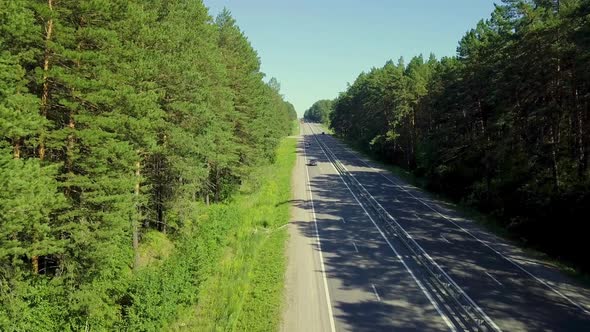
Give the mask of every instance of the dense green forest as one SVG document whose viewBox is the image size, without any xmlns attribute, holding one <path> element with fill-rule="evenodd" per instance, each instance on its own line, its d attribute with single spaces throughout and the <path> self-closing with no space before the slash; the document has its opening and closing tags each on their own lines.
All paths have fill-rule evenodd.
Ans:
<svg viewBox="0 0 590 332">
<path fill-rule="evenodd" d="M 382 67 L 361 74 L 334 102 L 329 124 L 336 134 L 383 159 L 411 171 L 424 179 L 428 188 L 469 204 L 492 215 L 517 238 L 589 270 L 585 244 L 587 232 L 583 231 L 590 212 L 590 172 L 588 168 L 590 136 L 590 0 L 506 0 L 496 6 L 490 18 L 480 22 L 460 40 L 456 56 L 441 58 L 416 56 L 407 63 L 389 61 Z"/>
<path fill-rule="evenodd" d="M 0 0 L 0 331 L 155 330 L 175 313 L 173 303 L 194 303 L 200 267 L 186 261 L 203 252 L 189 242 L 179 242 L 178 249 L 182 255 L 163 265 L 158 275 L 140 271 L 139 250 L 147 232 L 165 233 L 167 237 L 181 239 L 198 207 L 228 199 L 256 167 L 272 162 L 281 137 L 290 133 L 296 114 L 292 105 L 284 101 L 275 78 L 265 83 L 257 54 L 227 10 L 213 20 L 201 0 L 103 0 L 81 1 Z M 176 282 L 167 284 L 164 277 Z M 155 296 L 149 289 L 158 288 Z"/>
<path fill-rule="evenodd" d="M 304 112 L 304 119 L 307 121 L 328 124 L 330 119 L 329 116 L 332 110 L 332 100 L 320 100 L 315 102 L 311 107 Z"/>
</svg>

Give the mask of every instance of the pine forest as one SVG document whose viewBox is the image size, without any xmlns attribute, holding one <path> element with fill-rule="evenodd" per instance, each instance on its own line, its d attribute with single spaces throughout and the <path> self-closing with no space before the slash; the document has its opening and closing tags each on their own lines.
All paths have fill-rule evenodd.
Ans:
<svg viewBox="0 0 590 332">
<path fill-rule="evenodd" d="M 282 99 L 278 80 L 264 78 L 258 55 L 226 9 L 213 20 L 201 0 L 90 0 L 0 0 L 0 331 L 155 330 L 174 313 L 174 306 L 166 307 L 166 302 L 194 303 L 195 286 L 181 285 L 186 274 L 195 280 L 203 267 L 181 263 L 161 273 L 177 279 L 175 284 L 163 284 L 151 273 L 138 271 L 140 248 L 145 234 L 154 231 L 179 239 L 190 225 L 196 206 L 228 200 L 255 167 L 273 162 L 280 138 L 290 133 L 296 116 L 293 106 Z M 161 288 L 157 299 L 149 299 L 148 286 Z M 199 249 L 184 248 L 185 253 Z"/>
</svg>

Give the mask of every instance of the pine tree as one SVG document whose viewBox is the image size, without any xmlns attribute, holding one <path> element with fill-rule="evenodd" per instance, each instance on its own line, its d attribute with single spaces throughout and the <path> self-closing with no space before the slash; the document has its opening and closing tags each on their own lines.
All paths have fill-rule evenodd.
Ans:
<svg viewBox="0 0 590 332">
<path fill-rule="evenodd" d="M 214 22 L 202 2 L 189 0 L 170 1 L 158 0 L 141 1 L 107 0 L 80 1 L 32 0 L 12 1 L 0 0 L 0 181 L 3 191 L 0 195 L 0 329 L 33 330 L 113 330 L 125 325 L 121 314 L 134 305 L 129 284 L 140 273 L 139 250 L 145 229 L 154 228 L 174 239 L 194 217 L 198 202 L 210 196 L 216 202 L 231 196 L 256 165 L 271 161 L 280 137 L 288 134 L 296 114 L 292 105 L 285 102 L 276 82 L 264 83 L 257 54 L 229 15 L 225 23 Z"/>
</svg>

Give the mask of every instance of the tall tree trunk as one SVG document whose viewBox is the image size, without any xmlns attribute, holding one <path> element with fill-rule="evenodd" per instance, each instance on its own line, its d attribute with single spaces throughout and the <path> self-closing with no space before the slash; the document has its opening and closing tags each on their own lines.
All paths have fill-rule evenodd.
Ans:
<svg viewBox="0 0 590 332">
<path fill-rule="evenodd" d="M 73 171 L 74 145 L 75 147 L 75 137 L 74 133 L 75 127 L 75 123 L 73 111 L 70 111 L 69 117 L 68 128 L 70 132 L 68 135 L 67 139 L 66 156 L 67 156 L 66 165 L 68 173 L 72 173 Z"/>
<path fill-rule="evenodd" d="M 33 255 L 32 258 L 32 266 L 33 274 L 37 275 L 38 273 L 39 275 L 39 256 L 37 255 Z M 46 273 L 45 271 L 44 273 Z"/>
<path fill-rule="evenodd" d="M 210 191 L 211 183 L 210 175 L 211 173 L 211 165 L 210 161 L 207 161 L 207 170 L 208 178 L 206 184 L 206 205 L 209 206 L 210 204 L 210 195 L 211 189 Z"/>
<path fill-rule="evenodd" d="M 574 97 L 575 119 L 575 135 L 576 150 L 578 171 L 578 175 L 581 179 L 583 177 L 586 171 L 587 167 L 587 160 L 585 142 L 584 137 L 585 133 L 584 128 L 585 124 L 584 117 L 584 113 L 580 104 L 579 95 L 579 91 L 577 87 L 574 90 Z"/>
<path fill-rule="evenodd" d="M 557 147 L 559 139 L 556 128 L 555 130 L 553 124 L 550 127 L 550 133 L 549 133 L 551 141 L 550 140 L 551 152 L 551 162 L 552 174 L 554 185 L 554 190 L 559 191 L 560 184 L 559 179 L 559 172 L 557 158 Z"/>
<path fill-rule="evenodd" d="M 13 149 L 13 156 L 16 160 L 20 159 L 21 151 L 21 139 L 19 138 L 15 139 L 14 138 Z"/>
<path fill-rule="evenodd" d="M 578 126 L 577 130 L 578 160 L 578 172 L 581 177 L 585 174 L 587 167 L 587 157 L 585 144 L 584 137 L 585 134 L 584 129 L 584 116 L 581 110 L 579 108 L 576 112 Z"/>
<path fill-rule="evenodd" d="M 67 138 L 66 153 L 66 169 L 70 176 L 73 174 L 73 165 L 75 142 L 75 111 L 70 108 L 69 113 L 68 125 L 69 133 Z M 75 61 L 75 67 L 78 71 L 81 66 L 79 57 Z M 81 51 L 81 43 L 78 43 L 77 47 L 78 55 L 79 56 Z M 83 25 L 84 18 L 80 18 L 79 28 L 81 28 Z M 76 94 L 76 91 L 72 87 L 71 92 L 73 98 Z"/>
<path fill-rule="evenodd" d="M 73 172 L 73 165 L 75 141 L 75 136 L 74 134 L 75 128 L 74 111 L 69 109 L 68 131 L 69 131 L 67 138 L 66 147 L 66 157 L 65 166 L 67 175 L 71 179 Z M 72 198 L 72 187 L 70 183 L 66 185 L 65 192 L 65 197 Z"/>
<path fill-rule="evenodd" d="M 50 61 L 51 53 L 49 44 L 51 40 L 53 33 L 54 26 L 52 17 L 46 22 L 45 33 L 45 49 L 43 63 L 43 84 L 41 100 L 41 112 L 42 116 L 46 118 L 48 114 L 49 98 L 49 75 Z M 45 144 L 45 133 L 42 129 L 39 140 L 39 149 L 38 147 L 39 158 L 42 162 L 45 158 L 46 151 Z M 50 12 L 53 12 L 53 0 L 48 0 L 48 7 Z"/>
<path fill-rule="evenodd" d="M 491 161 L 491 157 L 489 151 L 492 144 L 489 133 L 487 129 L 487 114 L 482 105 L 481 96 L 477 96 L 477 103 L 479 118 L 480 133 L 484 139 L 484 143 L 482 144 L 484 159 L 484 173 L 486 185 L 486 203 L 490 203 L 489 202 L 491 195 L 492 169 Z"/>
<path fill-rule="evenodd" d="M 21 156 L 21 138 L 16 138 L 15 140 L 14 138 L 13 149 L 13 157 L 15 160 L 19 160 Z M 33 254 L 31 263 L 33 272 L 35 275 L 39 273 L 39 256 Z M 33 242 L 35 242 L 35 234 L 33 234 Z"/>
<path fill-rule="evenodd" d="M 135 175 L 136 177 L 135 188 L 134 192 L 136 201 L 136 208 L 137 212 L 136 217 L 132 219 L 132 245 L 134 254 L 134 258 L 133 269 L 137 269 L 139 262 L 139 252 L 138 248 L 139 244 L 139 227 L 138 227 L 140 220 L 139 221 L 141 214 L 139 201 L 140 199 L 141 171 L 141 163 L 139 159 L 136 163 Z"/>
<path fill-rule="evenodd" d="M 561 55 L 558 49 L 556 56 L 556 88 L 553 96 L 555 105 L 556 105 L 558 111 L 556 115 L 557 119 L 550 127 L 551 142 L 552 168 L 553 177 L 555 190 L 558 192 L 560 187 L 559 178 L 559 173 L 557 157 L 557 152 L 560 134 L 560 128 L 559 123 L 563 107 L 562 76 Z M 556 40 L 556 44 L 560 47 L 560 30 L 558 25 Z M 559 0 L 555 0 L 556 8 L 556 13 L 559 14 L 560 6 Z"/>
<path fill-rule="evenodd" d="M 155 227 L 160 230 L 160 226 L 163 221 L 163 213 L 162 200 L 163 200 L 162 196 L 163 186 L 164 186 L 163 181 L 161 174 L 161 159 L 162 157 L 158 154 L 156 162 L 156 172 L 157 176 L 156 177 L 157 181 L 156 190 L 156 223 Z"/>
<path fill-rule="evenodd" d="M 45 26 L 45 47 L 43 61 L 43 79 L 41 101 L 41 115 L 47 119 L 49 103 L 49 75 L 51 51 L 49 44 L 52 38 L 54 27 L 53 18 L 50 17 Z M 39 158 L 41 162 L 45 160 L 46 151 L 45 144 L 46 135 L 44 129 L 42 129 L 39 138 L 39 145 L 38 150 Z M 32 266 L 33 274 L 37 275 L 39 272 L 39 255 L 32 255 Z M 47 3 L 50 13 L 53 13 L 53 0 L 48 0 Z M 20 151 L 18 151 L 18 155 L 20 156 Z M 15 157 L 17 153 L 15 150 Z"/>
<path fill-rule="evenodd" d="M 477 102 L 478 106 L 479 118 L 479 124 L 481 128 L 481 135 L 484 137 L 486 137 L 486 142 L 487 140 L 487 134 L 486 115 L 484 111 L 482 105 L 481 100 L 478 96 L 478 100 Z"/>
<path fill-rule="evenodd" d="M 219 201 L 220 188 L 219 179 L 219 169 L 216 165 L 215 178 L 215 185 L 214 200 L 217 204 Z"/>
</svg>

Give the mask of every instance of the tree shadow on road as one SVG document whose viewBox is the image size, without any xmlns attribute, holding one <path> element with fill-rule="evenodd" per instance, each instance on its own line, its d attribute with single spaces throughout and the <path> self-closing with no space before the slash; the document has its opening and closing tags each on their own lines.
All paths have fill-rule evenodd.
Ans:
<svg viewBox="0 0 590 332">
<path fill-rule="evenodd" d="M 358 291 L 362 294 L 372 293 L 371 284 L 375 285 L 382 297 L 382 301 L 367 299 L 356 301 L 339 301 L 333 302 L 338 319 L 353 330 L 366 331 L 399 329 L 406 330 L 447 330 L 446 326 L 432 320 L 437 314 L 397 258 L 391 249 L 386 246 L 378 231 L 363 212 L 337 174 L 322 174 L 312 177 L 310 185 L 313 191 L 315 209 L 327 277 L 339 280 L 337 292 Z M 449 232 L 442 217 L 416 200 L 403 193 L 394 185 L 373 172 L 362 170 L 351 172 L 384 206 L 396 219 L 443 268 L 452 272 L 453 279 L 493 317 L 501 320 L 503 329 L 548 330 L 576 330 L 590 326 L 590 318 L 568 305 L 543 285 L 514 272 L 513 268 L 506 269 L 506 262 L 500 256 L 491 254 L 475 240 L 457 232 Z M 319 147 L 312 144 L 305 149 L 308 157 L 318 160 L 320 164 L 329 162 Z M 295 221 L 299 232 L 308 237 L 316 237 L 315 224 L 304 221 Z M 497 279 L 509 281 L 509 286 L 502 286 L 484 273 L 491 269 L 498 272 Z M 294 200 L 292 204 L 311 212 L 311 202 L 307 200 Z M 402 246 L 391 233 L 386 233 L 395 248 Z M 356 243 L 356 249 L 352 243 L 361 239 L 363 243 Z M 447 237 L 448 243 L 441 238 L 441 234 Z M 318 251 L 317 242 L 314 246 Z"/>
</svg>

